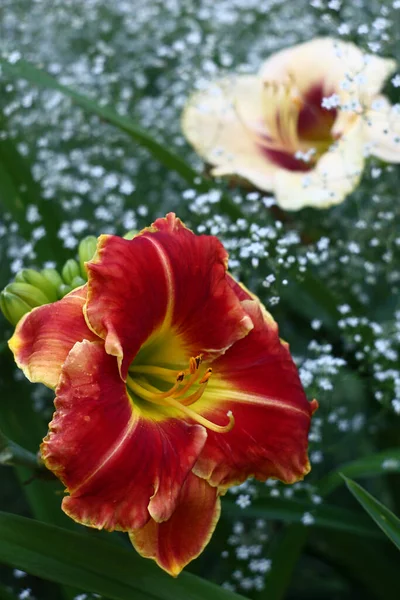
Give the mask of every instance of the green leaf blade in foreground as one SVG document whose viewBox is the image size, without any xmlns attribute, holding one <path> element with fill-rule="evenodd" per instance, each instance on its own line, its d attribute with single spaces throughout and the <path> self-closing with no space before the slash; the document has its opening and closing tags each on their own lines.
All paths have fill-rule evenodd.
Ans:
<svg viewBox="0 0 400 600">
<path fill-rule="evenodd" d="M 289 526 L 284 530 L 275 547 L 273 547 L 271 556 L 272 560 L 273 568 L 266 579 L 264 589 L 255 596 L 256 600 L 283 600 L 291 584 L 294 570 L 297 564 L 308 536 L 308 531 L 306 527 L 302 525 L 295 524 Z"/>
<path fill-rule="evenodd" d="M 391 511 L 355 482 L 343 476 L 347 487 L 352 494 L 371 517 L 387 536 L 397 547 L 400 551 L 400 519 L 394 515 Z"/>
<path fill-rule="evenodd" d="M 313 520 L 312 528 L 316 527 L 335 530 L 362 536 L 377 538 L 382 536 L 364 515 L 352 510 L 324 503 L 315 506 L 309 502 L 280 498 L 265 498 L 253 501 L 245 512 L 234 503 L 227 499 L 223 500 L 222 518 L 244 519 L 249 518 L 262 518 L 268 520 L 278 520 L 288 523 L 301 525 L 305 514 L 308 513 Z"/>
<path fill-rule="evenodd" d="M 88 592 L 97 593 L 112 600 L 202 600 L 243 600 L 243 597 L 215 585 L 207 581 L 187 573 L 183 573 L 175 580 L 162 571 L 152 562 L 142 558 L 132 549 L 126 549 L 100 539 L 96 533 L 88 534 L 68 531 L 61 528 L 4 512 L 0 512 L 0 562 L 48 580 L 66 585 L 71 584 Z"/>
<path fill-rule="evenodd" d="M 378 453 L 369 455 L 343 465 L 338 469 L 324 476 L 318 483 L 318 489 L 320 494 L 325 497 L 335 490 L 338 487 L 344 483 L 343 475 L 347 477 L 367 477 L 383 475 L 387 475 L 393 473 L 400 473 L 400 448 L 391 448 Z"/>
<path fill-rule="evenodd" d="M 18 600 L 17 596 L 15 595 L 4 586 L 1 583 L 0 586 L 0 600 Z"/>
</svg>

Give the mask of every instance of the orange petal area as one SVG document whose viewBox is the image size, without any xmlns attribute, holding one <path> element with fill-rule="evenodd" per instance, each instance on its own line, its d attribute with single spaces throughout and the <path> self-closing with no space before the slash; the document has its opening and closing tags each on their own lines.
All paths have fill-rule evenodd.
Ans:
<svg viewBox="0 0 400 600">
<path fill-rule="evenodd" d="M 151 519 L 141 530 L 130 533 L 130 539 L 136 550 L 144 557 L 154 559 L 160 567 L 173 576 L 177 576 L 186 565 L 200 554 L 209 541 L 217 523 L 220 512 L 220 502 L 216 488 L 212 488 L 205 480 L 201 479 L 190 473 L 181 491 L 177 507 L 169 520 L 160 524 Z"/>
<path fill-rule="evenodd" d="M 223 353 L 232 344 L 247 334 L 252 327 L 251 320 L 232 291 L 226 279 L 227 252 L 215 236 L 197 236 L 183 225 L 172 213 L 164 219 L 158 219 L 152 226 L 130 241 L 113 236 L 101 236 L 97 257 L 88 265 L 89 275 L 89 290 L 86 311 L 89 326 L 100 336 L 105 339 L 106 352 L 117 356 L 122 365 L 121 374 L 124 379 L 130 364 L 146 340 L 159 346 L 163 339 L 174 335 L 185 347 L 185 361 L 201 352 L 213 356 Z M 157 356 L 152 346 L 152 357 Z"/>
<path fill-rule="evenodd" d="M 74 344 L 84 339 L 93 340 L 99 339 L 88 328 L 83 316 L 82 308 L 86 300 L 86 285 L 73 291 L 58 302 L 37 307 L 25 315 L 18 324 L 14 334 L 9 341 L 9 346 L 13 353 L 17 364 L 23 371 L 30 381 L 43 383 L 49 387 L 55 388 L 59 379 L 62 365 Z"/>
<path fill-rule="evenodd" d="M 55 402 L 56 409 L 48 435 L 41 446 L 42 456 L 47 467 L 61 479 L 70 495 L 63 500 L 62 509 L 77 522 L 100 529 L 125 531 L 144 526 L 151 516 L 160 521 L 169 518 L 175 508 L 180 489 L 204 444 L 207 433 L 203 426 L 187 424 L 182 420 L 162 418 L 155 420 L 145 418 L 127 395 L 125 385 L 120 378 L 116 358 L 105 354 L 103 342 L 95 343 L 85 341 L 75 345 L 64 364 Z"/>
<path fill-rule="evenodd" d="M 243 482 L 249 475 L 263 481 L 272 476 L 287 483 L 292 483 L 303 478 L 310 470 L 307 454 L 308 434 L 312 412 L 318 407 L 316 401 L 308 403 L 287 345 L 279 339 L 277 325 L 267 311 L 256 301 L 244 300 L 244 304 L 255 325 L 253 331 L 245 338 L 237 343 L 213 363 L 213 376 L 209 383 L 207 391 L 199 403 L 198 411 L 214 422 L 222 421 L 227 411 L 231 410 L 236 423 L 231 431 L 221 436 L 209 430 L 206 444 L 193 470 L 199 476 L 209 480 L 211 485 L 225 487 Z"/>
</svg>

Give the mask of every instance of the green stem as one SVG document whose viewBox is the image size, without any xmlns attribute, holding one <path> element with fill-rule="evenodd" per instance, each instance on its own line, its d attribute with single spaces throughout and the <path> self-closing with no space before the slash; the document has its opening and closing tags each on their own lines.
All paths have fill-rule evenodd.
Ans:
<svg viewBox="0 0 400 600">
<path fill-rule="evenodd" d="M 8 466 L 24 466 L 34 470 L 40 470 L 44 468 L 39 461 L 38 457 L 33 453 L 25 449 L 6 437 L 0 430 L 0 464 Z"/>
</svg>

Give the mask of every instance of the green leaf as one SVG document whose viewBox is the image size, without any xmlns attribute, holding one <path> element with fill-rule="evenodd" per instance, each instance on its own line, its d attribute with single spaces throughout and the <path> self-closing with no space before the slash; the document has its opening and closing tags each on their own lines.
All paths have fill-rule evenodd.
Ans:
<svg viewBox="0 0 400 600">
<path fill-rule="evenodd" d="M 4 586 L 0 584 L 0 600 L 18 600 L 16 595 L 15 595 Z"/>
<path fill-rule="evenodd" d="M 367 543 L 363 540 L 353 535 L 327 529 L 322 536 L 311 531 L 308 549 L 310 553 L 315 554 L 325 563 L 331 564 L 347 579 L 353 582 L 358 590 L 362 586 L 358 597 L 370 600 L 398 600 L 400 596 L 400 581 L 398 575 L 398 562 L 393 555 L 384 537 L 382 542 Z M 393 548 L 396 558 L 398 552 Z"/>
<path fill-rule="evenodd" d="M 395 515 L 386 507 L 358 484 L 347 477 L 343 476 L 347 487 L 353 495 L 367 512 L 370 516 L 386 535 L 397 547 L 400 551 L 400 519 Z"/>
<path fill-rule="evenodd" d="M 1 154 L 0 156 L 0 199 L 3 211 L 9 212 L 21 226 L 21 231 L 23 235 L 27 235 L 29 231 L 29 227 L 25 219 L 25 213 L 26 207 L 22 199 L 19 191 L 6 167 L 1 159 Z"/>
<path fill-rule="evenodd" d="M 327 496 L 345 482 L 340 474 L 353 478 L 386 475 L 392 473 L 400 473 L 400 448 L 393 448 L 374 454 L 368 455 L 360 459 L 344 464 L 338 469 L 330 473 L 320 480 L 318 484 L 319 493 L 323 496 Z"/>
<path fill-rule="evenodd" d="M 223 507 L 222 516 L 234 518 L 258 518 L 282 520 L 286 523 L 303 523 L 304 514 L 308 512 L 313 520 L 311 527 L 318 527 L 353 533 L 357 535 L 379 538 L 379 533 L 371 525 L 369 520 L 362 515 L 354 511 L 330 505 L 323 503 L 317 506 L 308 502 L 293 500 L 282 498 L 268 498 L 253 501 L 252 505 L 247 507 L 244 511 L 234 503 L 226 499 L 223 502 Z"/>
<path fill-rule="evenodd" d="M 41 218 L 41 222 L 45 228 L 47 234 L 35 244 L 35 248 L 39 262 L 48 260 L 50 256 L 60 264 L 66 257 L 68 253 L 58 239 L 57 234 L 61 221 L 60 211 L 56 203 L 42 199 L 40 185 L 34 180 L 27 160 L 19 153 L 13 140 L 4 135 L 0 140 L 0 202 L 5 210 L 10 212 L 19 225 L 20 231 L 25 238 L 30 241 L 32 229 L 36 227 L 39 223 L 29 224 L 26 218 L 26 210 L 29 205 L 35 205 Z M 0 122 L 0 129 L 5 129 L 5 124 Z"/>
<path fill-rule="evenodd" d="M 71 88 L 58 83 L 55 79 L 42 70 L 37 68 L 29 62 L 22 60 L 12 64 L 5 59 L 0 57 L 0 63 L 5 73 L 24 79 L 37 86 L 58 91 L 71 99 L 82 108 L 96 115 L 105 121 L 117 127 L 128 134 L 138 143 L 145 148 L 161 163 L 171 170 L 175 171 L 185 180 L 193 186 L 200 192 L 206 192 L 214 187 L 213 182 L 205 179 L 190 166 L 184 159 L 164 145 L 160 143 L 128 117 L 123 116 L 106 106 L 102 106 L 94 100 L 77 92 Z M 242 215 L 241 211 L 227 195 L 221 195 L 220 208 L 233 218 L 240 218 Z"/>
<path fill-rule="evenodd" d="M 0 428 L 4 435 L 23 448 L 35 454 L 39 450 L 39 445 L 46 432 L 46 424 L 33 409 L 30 397 L 26 392 L 27 387 L 25 382 L 17 384 L 13 378 L 4 377 L 1 383 Z M 63 488 L 58 481 L 45 481 L 35 478 L 31 480 L 34 470 L 23 467 L 16 467 L 16 473 L 21 485 L 21 489 L 28 499 L 33 515 L 40 520 L 47 521 L 64 527 L 73 526 L 73 522 L 62 512 L 60 507 L 63 493 Z M 13 362 L 9 353 L 0 356 L 0 373 L 12 373 L 13 367 Z"/>
<path fill-rule="evenodd" d="M 13 363 L 9 352 L 0 355 L 0 372 L 4 375 L 1 381 L 0 394 L 1 398 L 0 407 L 0 426 L 3 433 L 15 443 L 33 453 L 37 452 L 41 440 L 46 432 L 46 425 L 33 409 L 30 397 L 26 392 L 26 384 L 21 382 L 17 384 L 12 376 L 7 378 L 4 374 L 13 374 Z M 15 467 L 15 472 L 21 487 L 21 491 L 26 497 L 33 515 L 38 519 L 59 525 L 68 528 L 75 528 L 75 523 L 62 512 L 61 507 L 63 492 L 63 486 L 54 479 L 50 481 L 41 479 L 37 470 L 21 466 Z M 76 595 L 76 591 L 65 588 L 61 593 L 66 600 L 72 600 Z"/>
<path fill-rule="evenodd" d="M 305 526 L 297 525 L 290 525 L 283 532 L 276 545 L 272 548 L 271 557 L 273 566 L 265 581 L 265 586 L 262 592 L 256 595 L 255 600 L 281 600 L 286 597 L 286 593 L 291 583 L 293 571 L 297 563 L 308 536 L 308 531 Z"/>
<path fill-rule="evenodd" d="M 113 600 L 194 600 L 239 600 L 243 597 L 223 589 L 216 585 L 187 573 L 182 573 L 176 580 L 166 574 L 151 561 L 140 557 L 133 549 L 126 549 L 100 539 L 97 532 L 87 535 L 69 531 L 33 520 L 18 516 L 0 512 L 0 561 L 6 564 L 43 578 L 63 584 L 73 584 L 89 592 L 96 593 Z"/>
</svg>

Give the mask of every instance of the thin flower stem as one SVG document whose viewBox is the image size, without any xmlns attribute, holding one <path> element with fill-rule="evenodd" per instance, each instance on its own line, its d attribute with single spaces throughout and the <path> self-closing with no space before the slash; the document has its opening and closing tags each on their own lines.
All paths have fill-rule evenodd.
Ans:
<svg viewBox="0 0 400 600">
<path fill-rule="evenodd" d="M 24 466 L 34 470 L 39 470 L 44 469 L 37 456 L 10 440 L 0 431 L 0 465 L 11 466 Z"/>
</svg>

